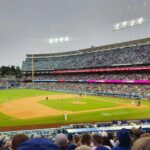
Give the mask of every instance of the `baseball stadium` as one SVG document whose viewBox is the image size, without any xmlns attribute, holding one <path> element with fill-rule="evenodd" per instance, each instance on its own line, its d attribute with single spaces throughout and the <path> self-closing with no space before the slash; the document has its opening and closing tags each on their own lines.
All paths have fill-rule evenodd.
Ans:
<svg viewBox="0 0 150 150">
<path fill-rule="evenodd" d="M 48 125 L 53 127 L 62 125 L 78 123 L 90 123 L 117 120 L 129 120 L 148 119 L 150 116 L 150 75 L 149 77 L 150 69 L 149 63 L 150 59 L 150 40 L 148 37 L 147 39 L 143 39 L 116 44 L 78 50 L 78 51 L 67 52 L 48 54 L 27 54 L 26 58 L 23 62 L 22 67 L 22 74 L 21 85 L 16 89 L 1 90 L 0 105 L 0 113 L 1 127 L 15 127 L 13 128 L 28 126 L 43 127 Z M 7 81 L 5 87 L 9 87 Z"/>
<path fill-rule="evenodd" d="M 150 14 L 150 0 L 44 0 L 8 0 L 0 0 L 0 106 L 0 150 L 150 150 Z"/>
</svg>

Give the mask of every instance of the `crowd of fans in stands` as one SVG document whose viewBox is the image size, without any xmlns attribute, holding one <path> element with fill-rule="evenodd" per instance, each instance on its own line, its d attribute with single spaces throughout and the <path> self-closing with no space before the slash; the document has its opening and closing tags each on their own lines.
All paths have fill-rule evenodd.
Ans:
<svg viewBox="0 0 150 150">
<path fill-rule="evenodd" d="M 47 83 L 40 82 L 36 82 L 38 83 L 34 83 L 34 87 L 41 89 L 51 90 L 58 91 L 75 92 L 81 93 L 81 92 L 97 94 L 98 92 L 105 93 L 123 94 L 128 95 L 128 94 L 135 95 L 133 94 L 144 95 L 150 94 L 150 85 L 145 85 L 127 84 L 105 84 L 81 83 L 73 83 L 57 82 L 45 82 Z M 32 83 L 26 83 L 21 85 L 30 88 L 32 87 Z"/>
<path fill-rule="evenodd" d="M 8 85 L 8 84 L 7 80 L 4 79 L 0 79 L 0 88 L 3 87 L 7 87 Z"/>
<path fill-rule="evenodd" d="M 97 84 L 91 83 L 72 83 L 73 81 L 90 80 L 129 80 L 127 81 L 134 80 L 150 80 L 150 77 L 148 72 L 130 73 L 126 72 L 124 73 L 97 73 L 87 74 L 83 73 L 77 74 L 60 74 L 40 75 L 36 75 L 34 79 L 37 80 L 59 80 L 72 81 L 70 82 L 62 82 L 64 83 L 58 82 L 37 82 L 34 84 L 36 88 L 43 88 L 49 90 L 63 91 L 76 92 L 99 93 L 97 92 L 105 93 L 109 93 L 124 94 L 128 95 L 129 94 L 134 94 L 145 95 L 150 94 L 150 85 L 130 84 L 107 84 L 101 83 Z M 22 81 L 24 81 L 31 80 L 31 76 L 24 76 L 22 79 Z M 32 86 L 31 83 L 25 83 L 21 85 L 23 85 L 27 87 L 31 87 Z"/>
<path fill-rule="evenodd" d="M 40 136 L 32 138 L 24 134 L 18 134 L 13 136 L 12 139 L 7 139 L 6 141 L 3 137 L 0 141 L 0 150 L 149 150 L 150 148 L 150 133 L 148 132 L 142 132 L 140 129 L 132 128 L 132 130 L 122 129 L 120 131 L 116 132 L 98 132 L 100 133 L 95 132 L 91 133 L 74 134 L 66 134 L 58 132 L 53 140 L 52 136 L 46 137 Z"/>
<path fill-rule="evenodd" d="M 112 49 L 100 51 L 93 51 L 89 53 L 85 51 L 79 54 L 74 54 L 66 56 L 49 56 L 38 58 L 35 57 L 33 60 L 34 62 L 34 70 L 38 71 L 39 70 L 57 70 L 62 69 L 60 70 L 66 69 L 85 68 L 107 66 L 113 66 L 131 64 L 129 65 L 140 64 L 146 64 L 150 63 L 150 47 L 149 43 L 144 45 L 139 45 L 128 47 Z M 150 85 L 146 85 L 116 84 L 109 84 L 77 83 L 79 84 L 73 83 L 55 83 L 57 82 L 50 83 L 35 83 L 35 87 L 39 88 L 43 88 L 49 90 L 57 90 L 75 92 L 79 92 L 96 93 L 101 92 L 105 93 L 130 94 L 135 94 L 145 95 L 150 94 Z M 127 73 L 106 73 L 78 74 L 65 74 L 35 75 L 35 80 L 41 79 L 42 80 L 64 80 L 68 81 L 91 80 L 150 80 L 149 72 Z M 27 57 L 25 62 L 23 63 L 22 70 L 25 71 L 32 71 L 32 58 Z M 22 81 L 32 80 L 31 75 L 22 77 Z M 26 86 L 31 88 L 31 83 L 25 83 L 21 84 Z"/>
<path fill-rule="evenodd" d="M 10 83 L 16 83 L 17 81 L 16 76 L 14 75 L 2 75 L 4 76 L 0 76 L 0 88 L 6 88 L 10 87 Z"/>
<path fill-rule="evenodd" d="M 71 81 L 88 80 L 150 80 L 150 76 L 149 73 L 125 73 L 127 72 L 123 73 L 93 73 L 89 74 L 84 73 L 80 74 L 82 73 L 74 74 L 58 74 L 42 75 L 36 75 L 34 79 L 37 80 L 62 80 Z M 30 76 L 25 76 L 21 79 L 24 81 L 28 80 L 32 80 L 31 74 Z"/>
<path fill-rule="evenodd" d="M 138 45 L 140 46 L 136 46 L 121 48 L 112 49 L 108 50 L 100 51 L 89 53 L 83 52 L 82 54 L 56 57 L 46 57 L 48 56 L 41 58 L 34 58 L 34 69 L 37 70 L 52 70 L 63 69 L 86 68 L 93 67 L 110 66 L 126 64 L 145 64 L 150 63 L 150 45 Z M 27 59 L 23 62 L 22 69 L 24 71 L 31 71 L 32 69 L 32 58 L 25 58 Z"/>
</svg>

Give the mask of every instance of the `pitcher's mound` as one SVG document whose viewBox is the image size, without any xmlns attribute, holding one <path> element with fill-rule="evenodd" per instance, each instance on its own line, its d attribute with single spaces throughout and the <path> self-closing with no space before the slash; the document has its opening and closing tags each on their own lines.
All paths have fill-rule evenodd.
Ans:
<svg viewBox="0 0 150 150">
<path fill-rule="evenodd" d="M 83 105 L 87 104 L 85 103 L 87 102 L 72 102 L 72 104 Z"/>
</svg>

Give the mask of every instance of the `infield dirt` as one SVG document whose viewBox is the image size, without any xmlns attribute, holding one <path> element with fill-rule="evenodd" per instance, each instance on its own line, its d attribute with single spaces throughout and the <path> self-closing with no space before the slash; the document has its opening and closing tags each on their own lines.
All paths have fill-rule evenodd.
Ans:
<svg viewBox="0 0 150 150">
<path fill-rule="evenodd" d="M 14 100 L 0 104 L 0 112 L 4 113 L 5 114 L 16 118 L 23 119 L 27 119 L 40 117 L 53 116 L 57 116 L 62 114 L 63 112 L 61 110 L 57 110 L 43 105 L 38 102 L 42 101 L 47 99 L 44 98 L 48 97 L 49 100 L 56 100 L 62 98 L 62 97 L 63 96 L 63 98 L 71 98 L 75 96 L 71 94 L 65 94 L 63 95 L 53 95 L 40 96 L 25 98 L 17 100 Z M 70 111 L 66 111 L 66 113 L 71 113 Z"/>
</svg>

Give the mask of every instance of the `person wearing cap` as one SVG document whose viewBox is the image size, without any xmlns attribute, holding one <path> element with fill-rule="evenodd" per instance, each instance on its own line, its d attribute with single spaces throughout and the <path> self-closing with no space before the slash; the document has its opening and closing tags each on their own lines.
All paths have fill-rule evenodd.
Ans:
<svg viewBox="0 0 150 150">
<path fill-rule="evenodd" d="M 68 115 L 65 111 L 64 116 L 65 121 L 67 121 L 68 117 L 67 119 L 67 115 Z"/>
<path fill-rule="evenodd" d="M 126 129 L 122 129 L 118 132 L 118 136 L 119 144 L 117 147 L 112 148 L 112 150 L 130 150 L 131 148 L 131 138 L 128 130 Z"/>
<path fill-rule="evenodd" d="M 26 141 L 22 143 L 18 146 L 17 150 L 60 150 L 60 149 L 57 145 L 53 143 L 47 138 L 33 138 L 33 139 Z"/>
</svg>

